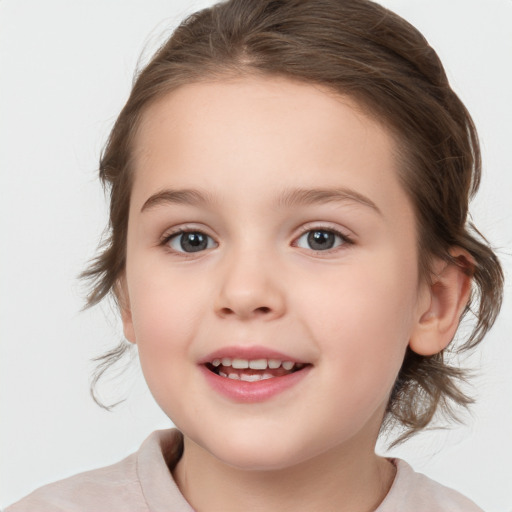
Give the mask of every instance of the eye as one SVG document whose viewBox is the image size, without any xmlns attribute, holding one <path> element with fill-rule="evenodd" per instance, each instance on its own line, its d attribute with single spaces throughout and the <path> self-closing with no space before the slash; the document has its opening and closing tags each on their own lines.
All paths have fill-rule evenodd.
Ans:
<svg viewBox="0 0 512 512">
<path fill-rule="evenodd" d="M 312 229 L 314 230 L 309 230 L 299 237 L 295 245 L 299 247 L 316 251 L 324 251 L 335 248 L 349 242 L 350 241 L 346 237 L 335 231 L 326 229 Z"/>
<path fill-rule="evenodd" d="M 175 251 L 189 253 L 197 252 L 216 247 L 216 243 L 210 236 L 198 231 L 182 231 L 168 237 L 165 243 L 172 249 Z"/>
</svg>

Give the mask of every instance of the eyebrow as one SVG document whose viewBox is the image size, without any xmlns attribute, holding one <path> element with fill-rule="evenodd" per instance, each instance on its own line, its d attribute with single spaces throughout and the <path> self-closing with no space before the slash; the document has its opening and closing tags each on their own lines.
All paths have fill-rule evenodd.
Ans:
<svg viewBox="0 0 512 512">
<path fill-rule="evenodd" d="M 308 205 L 321 204 L 331 202 L 345 202 L 350 201 L 355 202 L 372 209 L 377 213 L 382 215 L 381 211 L 375 203 L 371 199 L 356 191 L 348 188 L 324 189 L 305 189 L 299 188 L 286 191 L 280 198 L 279 204 L 288 207 L 299 205 Z"/>
<path fill-rule="evenodd" d="M 161 205 L 170 204 L 182 204 L 195 205 L 208 204 L 213 202 L 212 198 L 208 195 L 196 189 L 182 189 L 176 190 L 170 189 L 166 189 L 152 195 L 146 200 L 141 209 L 141 212 L 154 208 Z"/>
<path fill-rule="evenodd" d="M 297 188 L 285 191 L 278 199 L 277 204 L 284 207 L 292 207 L 296 206 L 322 204 L 332 202 L 355 202 L 370 208 L 382 216 L 381 211 L 375 203 L 367 197 L 349 188 L 323 189 L 309 189 Z M 141 209 L 141 212 L 143 212 L 165 204 L 183 204 L 195 206 L 215 203 L 214 197 L 197 189 L 165 189 L 154 194 L 147 199 Z"/>
</svg>

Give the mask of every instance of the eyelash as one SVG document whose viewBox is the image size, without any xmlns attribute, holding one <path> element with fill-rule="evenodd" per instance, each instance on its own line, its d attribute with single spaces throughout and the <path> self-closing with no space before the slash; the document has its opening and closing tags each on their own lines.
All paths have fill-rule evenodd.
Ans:
<svg viewBox="0 0 512 512">
<path fill-rule="evenodd" d="M 327 253 L 328 254 L 341 249 L 345 246 L 355 244 L 352 238 L 346 234 L 342 233 L 338 230 L 331 227 L 314 227 L 308 226 L 301 229 L 300 235 L 294 239 L 292 246 L 299 247 L 298 243 L 300 239 L 309 233 L 320 232 L 331 234 L 339 238 L 341 242 L 334 247 L 323 250 L 316 250 L 312 248 L 302 248 L 314 252 L 317 254 Z M 197 251 L 189 251 L 191 252 L 177 250 L 170 247 L 169 244 L 172 240 L 176 239 L 185 234 L 199 234 L 204 236 L 213 241 L 216 247 L 219 244 L 209 235 L 199 229 L 194 229 L 183 229 L 164 235 L 160 243 L 161 246 L 165 246 L 168 250 L 174 254 L 178 254 L 184 257 L 192 257 L 197 252 L 201 253 L 213 247 L 207 247 L 204 249 Z M 207 245 L 211 244 L 208 240 Z"/>
<path fill-rule="evenodd" d="M 340 244 L 334 247 L 324 250 L 316 250 L 312 248 L 308 249 L 318 254 L 324 253 L 329 254 L 335 251 L 339 250 L 343 250 L 345 246 L 355 244 L 352 238 L 346 234 L 336 229 L 331 227 L 321 226 L 306 226 L 301 229 L 301 234 L 297 237 L 295 239 L 292 245 L 298 247 L 298 241 L 308 233 L 318 232 L 322 232 L 332 234 L 339 238 L 342 242 Z"/>
<path fill-rule="evenodd" d="M 188 251 L 181 251 L 174 249 L 170 246 L 170 242 L 175 239 L 179 239 L 180 236 L 187 234 L 199 234 L 204 236 L 208 239 L 214 241 L 215 246 L 218 245 L 211 236 L 207 234 L 200 229 L 187 228 L 189 229 L 180 229 L 174 232 L 166 234 L 161 240 L 160 245 L 165 247 L 174 254 L 178 254 L 183 257 L 191 257 L 197 252 L 204 252 L 205 250 L 186 252 Z M 210 243 L 208 240 L 207 242 L 208 246 Z M 208 247 L 205 249 L 209 249 L 213 247 Z"/>
</svg>

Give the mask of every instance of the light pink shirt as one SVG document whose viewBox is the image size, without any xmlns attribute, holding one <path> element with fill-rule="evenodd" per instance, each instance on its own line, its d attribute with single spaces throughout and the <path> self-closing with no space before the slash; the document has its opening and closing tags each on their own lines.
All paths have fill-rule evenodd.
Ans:
<svg viewBox="0 0 512 512">
<path fill-rule="evenodd" d="M 194 512 L 181 493 L 172 477 L 169 467 L 173 468 L 181 456 L 182 440 L 180 432 L 175 429 L 155 431 L 146 439 L 138 451 L 116 464 L 103 468 L 86 472 L 42 487 L 20 501 L 7 508 L 4 512 Z M 415 472 L 405 461 L 394 459 L 397 470 L 395 480 L 387 496 L 375 512 L 483 512 L 474 503 L 457 492 L 441 485 L 421 474 Z"/>
</svg>

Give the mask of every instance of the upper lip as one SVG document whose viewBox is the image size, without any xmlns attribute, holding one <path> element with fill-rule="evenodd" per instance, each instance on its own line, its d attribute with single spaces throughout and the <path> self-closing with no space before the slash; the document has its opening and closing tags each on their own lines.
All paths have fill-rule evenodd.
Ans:
<svg viewBox="0 0 512 512">
<path fill-rule="evenodd" d="M 230 358 L 234 358 L 250 360 L 263 359 L 271 359 L 285 361 L 290 361 L 296 363 L 307 363 L 309 362 L 268 347 L 260 346 L 228 346 L 216 350 L 210 353 L 199 360 L 199 364 L 204 364 L 212 362 L 215 359 Z"/>
</svg>

